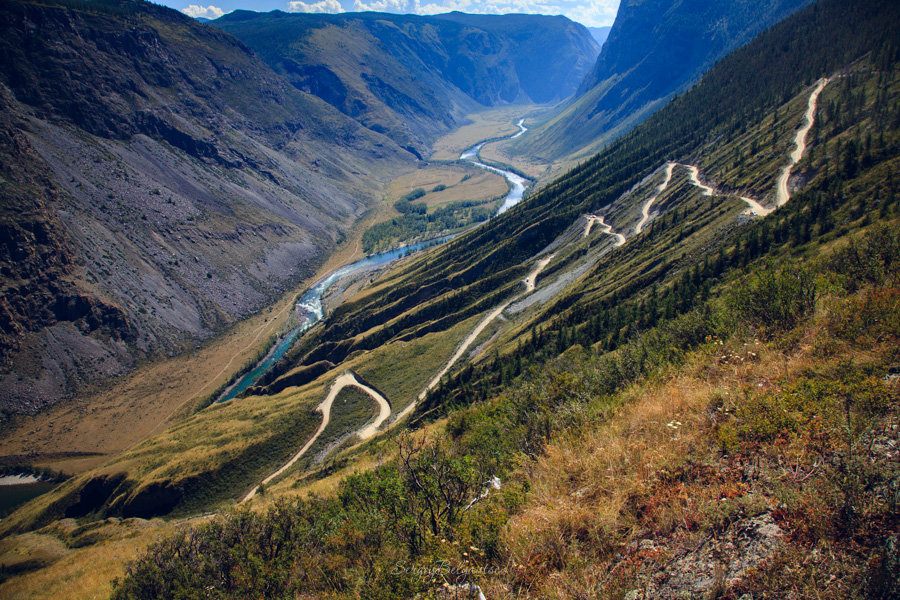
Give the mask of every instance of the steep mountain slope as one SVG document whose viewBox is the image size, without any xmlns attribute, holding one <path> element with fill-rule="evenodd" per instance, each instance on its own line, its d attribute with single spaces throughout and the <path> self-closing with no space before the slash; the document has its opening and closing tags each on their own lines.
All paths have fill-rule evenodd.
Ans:
<svg viewBox="0 0 900 600">
<path fill-rule="evenodd" d="M 889 0 L 824 0 L 776 26 L 719 63 L 694 87 L 607 150 L 485 226 L 383 273 L 310 333 L 280 371 L 316 366 L 326 374 L 265 396 L 248 396 L 200 411 L 101 470 L 71 481 L 3 522 L 4 531 L 38 527 L 58 517 L 141 516 L 229 505 L 311 442 L 313 449 L 254 498 L 269 510 L 228 512 L 152 545 L 116 584 L 115 598 L 166 597 L 215 589 L 233 596 L 399 597 L 463 595 L 476 583 L 487 597 L 742 597 L 896 597 L 896 458 L 898 302 L 897 169 L 900 159 L 900 50 L 894 38 L 900 7 Z M 413 435 L 395 429 L 353 448 L 360 415 L 343 413 L 344 431 L 315 412 L 333 384 L 358 376 L 400 416 L 412 414 Z M 63 520 L 19 541 L 80 543 L 101 521 L 74 530 Z M 785 165 L 789 168 L 787 203 L 775 194 Z"/>
<path fill-rule="evenodd" d="M 809 134 L 810 149 L 792 171 L 788 189 L 842 185 L 848 177 L 827 166 L 850 151 L 846 145 L 860 130 L 886 131 L 885 140 L 870 143 L 866 170 L 876 181 L 856 182 L 861 154 L 854 154 L 849 198 L 862 198 L 856 186 L 881 185 L 882 174 L 897 160 L 893 111 L 897 103 L 891 20 L 898 10 L 888 1 L 863 11 L 829 0 L 826 10 L 809 9 L 778 26 L 721 62 L 694 88 L 603 153 L 488 224 L 431 252 L 404 262 L 372 282 L 306 334 L 267 378 L 270 396 L 241 399 L 200 412 L 163 435 L 137 447 L 104 472 L 129 473 L 94 507 L 148 515 L 236 495 L 242 490 L 228 483 L 265 473 L 272 456 L 289 457 L 296 430 L 312 431 L 313 408 L 336 375 L 351 367 L 391 402 L 393 414 L 429 418 L 496 393 L 527 364 L 539 364 L 577 343 L 610 352 L 641 331 L 693 309 L 723 272 L 740 267 L 770 244 L 802 237 L 821 218 L 823 236 L 833 210 L 848 211 L 846 201 L 834 206 L 812 191 L 813 202 L 793 199 L 776 211 L 776 182 L 793 149 L 808 112 L 822 102 L 824 118 Z M 67 487 L 53 510 L 65 512 L 91 474 Z M 765 244 L 747 211 L 748 205 L 767 208 Z M 821 79 L 848 69 L 866 79 L 861 84 L 839 76 L 826 86 Z M 165 491 L 167 504 L 154 508 L 149 499 Z M 865 202 L 880 202 L 881 190 Z M 857 84 L 867 91 L 859 101 Z M 240 425 L 240 437 L 228 428 Z"/>
<path fill-rule="evenodd" d="M 542 104 L 555 102 L 566 98 L 575 92 L 582 73 L 589 71 L 599 51 L 599 46 L 584 26 L 563 16 L 528 15 L 522 14 L 492 15 L 467 14 L 459 12 L 452 12 L 434 17 L 485 30 L 509 40 L 506 60 L 512 62 L 522 91 L 531 101 Z"/>
<path fill-rule="evenodd" d="M 553 102 L 573 93 L 600 50 L 584 27 L 565 18 L 534 15 L 483 16 L 454 13 L 432 17 L 371 13 L 328 15 L 317 14 L 255 13 L 237 10 L 211 23 L 234 35 L 256 51 L 272 68 L 286 76 L 296 88 L 316 95 L 369 128 L 386 135 L 409 150 L 423 155 L 437 135 L 448 131 L 476 106 L 518 102 Z"/>
<path fill-rule="evenodd" d="M 294 89 L 231 36 L 167 9 L 144 2 L 5 2 L 0 9 L 0 93 L 2 138 L 2 307 L 0 321 L 0 410 L 32 411 L 110 375 L 122 373 L 146 357 L 175 353 L 264 305 L 315 265 L 366 206 L 378 181 L 367 174 L 415 160 L 387 138 L 362 127 L 316 97 Z"/>
<path fill-rule="evenodd" d="M 515 148 L 545 161 L 569 155 L 587 156 L 660 108 L 673 95 L 685 89 L 718 59 L 734 48 L 748 42 L 760 31 L 807 4 L 810 0 L 779 0 L 724 2 L 709 0 L 631 0 L 622 2 L 606 43 L 595 65 L 580 86 L 575 100 L 537 130 L 527 146 L 522 142 Z"/>
</svg>

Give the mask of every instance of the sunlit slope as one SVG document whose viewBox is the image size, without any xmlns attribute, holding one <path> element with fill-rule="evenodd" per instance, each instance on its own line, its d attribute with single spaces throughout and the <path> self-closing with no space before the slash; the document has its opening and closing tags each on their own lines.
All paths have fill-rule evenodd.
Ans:
<svg viewBox="0 0 900 600">
<path fill-rule="evenodd" d="M 837 219 L 871 213 L 884 200 L 888 172 L 896 166 L 896 49 L 887 42 L 898 9 L 890 3 L 874 5 L 867 11 L 850 10 L 842 2 L 827 2 L 787 20 L 717 65 L 702 82 L 614 146 L 502 216 L 434 251 L 408 258 L 379 277 L 338 308 L 300 342 L 257 393 L 273 393 L 281 400 L 304 394 L 306 411 L 320 403 L 328 386 L 345 368 L 351 368 L 387 397 L 396 416 L 411 406 L 414 423 L 497 393 L 529 365 L 539 365 L 578 344 L 604 353 L 623 347 L 634 335 L 700 306 L 723 275 L 766 253 L 773 244 L 800 243 L 814 234 L 827 241 L 845 234 Z M 829 78 L 819 97 L 807 151 L 790 178 L 791 201 L 761 221 L 744 197 L 772 209 L 777 176 L 790 159 L 796 137 L 823 77 Z M 166 447 L 152 440 L 119 467 L 127 476 L 126 496 L 141 487 L 154 459 L 143 450 Z M 234 498 L 255 484 L 253 472 L 235 469 L 236 459 L 221 453 L 207 466 L 189 466 L 182 474 L 226 470 L 247 478 L 217 499 Z M 302 438 L 290 449 L 284 438 L 254 473 L 273 472 L 304 444 Z M 264 396 L 233 400 L 219 415 L 269 410 Z M 845 185 L 880 191 L 855 207 L 844 206 L 839 190 Z M 210 437 L 222 435 L 212 413 L 191 418 Z M 447 370 L 447 379 L 429 390 L 432 378 L 447 366 L 465 342 L 464 351 Z M 304 368 L 326 365 L 325 375 L 304 380 Z M 101 513 L 117 511 L 113 493 L 96 507 Z M 501 306 L 512 301 L 471 339 L 469 335 Z M 175 464 L 189 464 L 189 455 L 169 458 Z M 251 436 L 268 435 L 263 420 Z M 163 484 L 177 488 L 179 473 Z"/>
</svg>

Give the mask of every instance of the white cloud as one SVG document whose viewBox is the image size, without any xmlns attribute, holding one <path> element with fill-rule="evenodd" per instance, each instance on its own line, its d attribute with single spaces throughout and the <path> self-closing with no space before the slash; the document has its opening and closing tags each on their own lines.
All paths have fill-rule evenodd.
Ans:
<svg viewBox="0 0 900 600">
<path fill-rule="evenodd" d="M 503 14 L 514 13 L 556 15 L 565 15 L 571 19 L 588 26 L 602 26 L 612 24 L 618 9 L 620 0 L 421 0 L 354 0 L 353 10 L 428 15 L 457 11 L 478 14 Z"/>
<path fill-rule="evenodd" d="M 432 3 L 419 6 L 416 14 L 429 15 L 438 14 L 456 11 L 471 13 L 476 13 L 491 12 L 490 10 L 486 11 L 484 9 L 487 5 L 483 3 L 479 3 L 474 7 L 471 0 L 448 0 L 439 4 Z"/>
<path fill-rule="evenodd" d="M 204 7 L 199 5 L 190 5 L 180 11 L 193 18 L 202 18 L 215 19 L 222 16 L 224 13 L 223 9 L 212 5 Z"/>
<path fill-rule="evenodd" d="M 563 13 L 571 19 L 587 26 L 595 27 L 612 25 L 615 19 L 619 6 L 619 0 L 591 0 L 587 2 L 566 2 L 565 5 L 568 5 Z"/>
<path fill-rule="evenodd" d="M 309 3 L 297 0 L 288 1 L 288 12 L 313 13 L 338 13 L 343 12 L 343 8 L 338 0 L 321 0 L 317 2 L 311 2 Z"/>
<path fill-rule="evenodd" d="M 384 12 L 408 14 L 419 14 L 419 4 L 417 0 L 374 0 L 369 3 L 365 3 L 360 0 L 354 0 L 353 7 L 354 11 L 365 11 Z"/>
</svg>

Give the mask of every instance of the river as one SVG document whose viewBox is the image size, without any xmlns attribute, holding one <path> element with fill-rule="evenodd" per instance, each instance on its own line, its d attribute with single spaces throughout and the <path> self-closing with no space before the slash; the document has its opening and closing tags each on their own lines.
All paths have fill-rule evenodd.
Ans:
<svg viewBox="0 0 900 600">
<path fill-rule="evenodd" d="M 510 184 L 511 188 L 497 212 L 498 215 L 503 213 L 522 201 L 528 180 L 515 173 L 485 164 L 478 160 L 478 155 L 481 149 L 487 142 L 482 142 L 465 151 L 460 155 L 460 159 L 480 168 L 496 173 L 505 177 Z M 511 139 L 516 138 L 528 130 L 519 122 L 520 131 L 510 137 Z"/>
<path fill-rule="evenodd" d="M 0 518 L 5 516 L 29 500 L 43 494 L 59 485 L 59 481 L 47 480 L 28 473 L 0 475 Z"/>
<path fill-rule="evenodd" d="M 380 268 L 399 258 L 426 248 L 442 244 L 455 236 L 451 235 L 420 242 L 389 251 L 371 255 L 350 264 L 343 266 L 332 272 L 303 294 L 295 308 L 301 320 L 300 324 L 276 341 L 265 356 L 253 369 L 223 391 L 216 402 L 224 402 L 233 398 L 253 385 L 292 347 L 298 336 L 321 320 L 325 316 L 321 298 L 329 288 L 341 279 L 367 270 Z M 495 214 L 500 215 L 522 201 L 528 180 L 515 173 L 491 166 L 478 161 L 478 153 L 487 142 L 482 142 L 462 152 L 459 158 L 480 168 L 499 174 L 506 178 L 510 185 L 510 190 Z M 518 123 L 519 131 L 510 137 L 510 139 L 518 137 L 527 131 L 522 118 Z"/>
</svg>

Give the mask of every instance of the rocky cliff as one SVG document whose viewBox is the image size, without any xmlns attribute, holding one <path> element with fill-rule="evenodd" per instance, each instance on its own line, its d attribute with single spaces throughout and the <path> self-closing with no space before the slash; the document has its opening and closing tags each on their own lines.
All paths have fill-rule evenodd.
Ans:
<svg viewBox="0 0 900 600">
<path fill-rule="evenodd" d="M 303 93 L 275 73 L 236 38 L 168 9 L 144 2 L 14 2 L 0 4 L 0 286 L 0 410 L 29 412 L 132 368 L 138 361 L 181 351 L 261 307 L 312 270 L 371 200 L 378 173 L 416 159 L 388 138 L 357 123 L 314 95 Z"/>
</svg>

